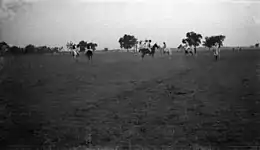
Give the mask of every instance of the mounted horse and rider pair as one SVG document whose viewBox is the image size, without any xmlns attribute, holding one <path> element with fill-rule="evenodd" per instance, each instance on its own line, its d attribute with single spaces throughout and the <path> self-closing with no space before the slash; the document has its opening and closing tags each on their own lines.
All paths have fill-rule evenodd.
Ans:
<svg viewBox="0 0 260 150">
<path fill-rule="evenodd" d="M 139 47 L 138 48 L 140 53 L 140 49 L 147 49 L 151 52 L 152 51 L 151 48 L 151 42 L 153 41 L 149 40 L 145 40 L 144 44 L 143 41 L 139 41 Z"/>
<path fill-rule="evenodd" d="M 87 60 L 91 61 L 93 56 L 93 51 L 95 50 L 91 49 L 87 49 L 84 51 L 84 55 L 89 59 Z M 80 52 L 78 48 L 73 48 L 72 51 L 72 55 L 74 59 L 75 59 L 80 56 Z"/>
<path fill-rule="evenodd" d="M 140 40 L 139 45 L 139 49 L 138 47 L 140 54 L 141 52 L 141 58 L 143 59 L 145 55 L 152 55 L 150 56 L 154 57 L 154 54 L 157 48 L 158 50 L 159 48 L 161 56 L 166 53 L 167 54 L 171 56 L 173 54 L 172 52 L 174 51 L 166 46 L 166 42 L 163 42 L 163 46 L 162 47 L 160 46 L 156 43 L 155 42 L 151 48 L 148 46 L 151 46 L 151 41 L 152 40 L 148 41 L 147 47 L 143 46 L 146 44 L 142 45 L 142 43 Z M 171 57 L 170 58 L 171 60 Z"/>
<path fill-rule="evenodd" d="M 155 42 L 152 46 L 151 43 L 153 41 L 149 40 L 145 40 L 145 41 L 143 44 L 142 41 L 139 42 L 138 51 L 139 52 L 141 53 L 141 58 L 143 59 L 145 55 L 149 55 L 153 57 L 154 57 L 155 51 L 155 50 L 160 48 L 160 46 L 156 43 Z"/>
</svg>

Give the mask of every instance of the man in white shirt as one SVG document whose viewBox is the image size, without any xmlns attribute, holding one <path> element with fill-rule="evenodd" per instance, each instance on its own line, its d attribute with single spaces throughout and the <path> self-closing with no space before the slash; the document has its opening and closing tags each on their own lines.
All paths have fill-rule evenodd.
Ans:
<svg viewBox="0 0 260 150">
<path fill-rule="evenodd" d="M 220 48 L 219 44 L 215 44 L 213 48 L 214 57 L 215 56 L 221 57 L 220 56 Z"/>
<path fill-rule="evenodd" d="M 137 46 L 138 51 L 141 51 L 139 50 L 143 48 L 142 41 L 139 41 L 138 46 L 137 44 L 138 48 Z"/>
</svg>

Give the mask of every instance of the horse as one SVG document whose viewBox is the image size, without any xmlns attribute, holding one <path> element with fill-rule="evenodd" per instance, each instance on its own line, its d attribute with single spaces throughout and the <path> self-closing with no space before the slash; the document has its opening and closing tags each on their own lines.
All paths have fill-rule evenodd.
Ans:
<svg viewBox="0 0 260 150">
<path fill-rule="evenodd" d="M 149 55 L 153 57 L 154 59 L 155 50 L 161 48 L 156 44 L 158 43 L 156 43 L 152 46 L 151 51 L 147 48 L 140 48 L 139 51 L 141 54 L 141 55 L 142 61 L 145 55 Z"/>
<path fill-rule="evenodd" d="M 85 55 L 88 59 L 88 60 L 92 62 L 93 52 L 93 50 L 92 49 L 88 49 L 85 51 Z"/>
<path fill-rule="evenodd" d="M 169 48 L 165 48 L 163 51 L 164 54 L 167 53 L 165 54 L 172 55 L 172 50 Z"/>
<path fill-rule="evenodd" d="M 182 46 L 184 45 L 180 45 L 179 44 L 178 49 L 184 50 L 184 52 L 186 56 L 190 54 L 193 56 L 194 54 L 194 49 L 191 47 L 187 45 Z"/>
<path fill-rule="evenodd" d="M 164 53 L 168 54 L 170 60 L 171 59 L 172 59 L 173 50 L 169 48 L 164 48 L 163 50 L 163 54 L 166 54 Z"/>
<path fill-rule="evenodd" d="M 75 50 L 77 49 L 74 49 L 70 52 L 72 52 L 72 55 L 75 60 L 78 61 L 77 59 L 80 55 L 78 51 Z"/>
<path fill-rule="evenodd" d="M 162 57 L 164 53 L 165 54 L 164 48 L 165 50 L 166 46 L 167 45 L 163 45 L 162 47 L 159 45 L 158 44 L 159 48 L 160 54 Z"/>
</svg>

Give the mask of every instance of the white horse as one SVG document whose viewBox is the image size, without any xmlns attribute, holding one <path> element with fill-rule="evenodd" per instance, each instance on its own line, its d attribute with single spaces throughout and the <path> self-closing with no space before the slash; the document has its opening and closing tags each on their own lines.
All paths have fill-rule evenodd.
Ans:
<svg viewBox="0 0 260 150">
<path fill-rule="evenodd" d="M 161 47 L 160 45 L 160 50 L 161 56 L 166 53 L 169 55 L 172 55 L 172 49 L 168 48 L 165 43 L 166 42 L 163 42 L 163 46 Z"/>
<path fill-rule="evenodd" d="M 172 55 L 173 51 L 172 53 L 173 50 L 169 48 L 164 48 L 163 51 L 163 53 L 167 53 L 168 55 Z"/>
<path fill-rule="evenodd" d="M 77 62 L 77 58 L 81 55 L 79 55 L 79 50 L 77 49 L 73 49 L 71 50 L 73 58 L 76 59 Z"/>
</svg>

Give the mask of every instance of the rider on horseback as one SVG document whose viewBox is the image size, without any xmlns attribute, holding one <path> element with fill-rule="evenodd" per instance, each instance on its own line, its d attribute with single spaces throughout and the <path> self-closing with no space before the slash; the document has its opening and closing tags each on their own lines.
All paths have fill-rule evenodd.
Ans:
<svg viewBox="0 0 260 150">
<path fill-rule="evenodd" d="M 163 52 L 164 53 L 166 48 L 166 44 L 167 43 L 163 42 L 163 48 L 162 46 Z"/>
<path fill-rule="evenodd" d="M 220 49 L 219 51 L 220 45 L 216 43 L 213 48 L 213 52 L 214 56 L 219 56 L 219 55 Z"/>
<path fill-rule="evenodd" d="M 166 43 L 164 41 L 163 43 L 163 49 L 167 48 L 166 47 Z"/>
<path fill-rule="evenodd" d="M 137 48 L 140 53 L 140 49 L 144 48 L 143 47 L 141 39 L 138 44 L 138 48 Z"/>
<path fill-rule="evenodd" d="M 142 45 L 142 41 L 139 41 L 139 52 L 140 50 L 141 49 L 148 49 L 150 53 L 151 51 L 152 53 L 151 46 L 151 40 L 145 40 L 143 44 Z"/>
<path fill-rule="evenodd" d="M 151 48 L 151 41 L 150 39 L 147 43 L 147 49 L 151 52 L 152 51 Z"/>
<path fill-rule="evenodd" d="M 72 50 L 74 57 L 79 56 L 79 51 L 77 46 L 75 45 L 73 45 L 72 48 Z"/>
</svg>

